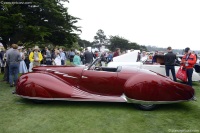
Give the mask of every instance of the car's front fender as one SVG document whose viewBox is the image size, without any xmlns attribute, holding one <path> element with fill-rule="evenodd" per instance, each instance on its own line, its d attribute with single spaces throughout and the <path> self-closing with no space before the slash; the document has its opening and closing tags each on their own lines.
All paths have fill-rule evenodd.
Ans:
<svg viewBox="0 0 200 133">
<path fill-rule="evenodd" d="M 187 85 L 175 82 L 170 79 L 163 76 L 154 75 L 150 74 L 141 74 L 134 76 L 130 77 L 127 81 L 124 86 L 124 92 L 128 100 L 138 101 L 142 102 L 155 103 L 169 103 L 183 101 L 189 100 L 193 98 L 194 96 L 194 89 L 191 87 Z"/>
<path fill-rule="evenodd" d="M 72 86 L 69 86 L 65 81 L 58 77 L 50 75 L 47 73 L 29 73 L 22 75 L 18 80 L 16 88 L 16 94 L 21 96 L 24 97 L 32 99 L 45 98 L 69 98 L 71 95 L 73 91 Z"/>
</svg>

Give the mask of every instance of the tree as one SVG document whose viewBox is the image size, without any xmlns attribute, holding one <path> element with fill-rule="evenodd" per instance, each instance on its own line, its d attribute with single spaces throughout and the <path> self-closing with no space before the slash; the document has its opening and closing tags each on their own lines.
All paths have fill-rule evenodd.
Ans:
<svg viewBox="0 0 200 133">
<path fill-rule="evenodd" d="M 96 46 L 100 49 L 101 46 L 104 46 L 108 44 L 108 40 L 105 34 L 104 35 L 104 31 L 101 29 L 99 29 L 96 34 L 96 36 L 94 36 L 94 43 L 93 41 L 94 46 Z"/>
<path fill-rule="evenodd" d="M 116 48 L 119 48 L 123 51 L 127 50 L 129 47 L 129 41 L 126 39 L 122 37 L 116 36 L 110 36 L 110 45 L 108 47 L 111 51 L 115 51 Z"/>
<path fill-rule="evenodd" d="M 84 40 L 83 40 L 80 38 L 78 38 L 78 43 L 80 46 L 81 47 L 86 48 L 87 47 L 91 47 L 93 45 L 90 41 Z"/>
<path fill-rule="evenodd" d="M 147 46 L 141 45 L 140 48 L 141 51 L 148 51 L 146 47 Z"/>
<path fill-rule="evenodd" d="M 129 42 L 129 49 L 140 50 L 140 45 L 139 45 L 136 43 L 131 42 L 130 44 Z"/>
<path fill-rule="evenodd" d="M 74 33 L 74 31 L 80 31 L 80 27 L 73 25 L 80 19 L 69 15 L 67 9 L 60 2 L 67 0 L 29 0 L 28 4 L 4 4 L 5 0 L 0 6 L 0 37 L 2 37 L 2 42 L 5 48 L 6 46 L 12 43 L 17 43 L 19 40 L 23 43 L 28 43 L 33 45 L 37 42 L 44 43 L 48 42 L 52 43 L 56 45 L 72 45 L 77 39 L 77 34 Z"/>
<path fill-rule="evenodd" d="M 116 36 L 110 36 L 110 45 L 108 45 L 108 47 L 111 51 L 115 51 L 116 48 L 120 48 L 122 52 L 123 51 L 124 51 L 132 49 L 137 50 L 142 50 L 140 51 L 145 50 L 146 52 L 147 48 L 145 46 L 137 44 L 138 43 L 128 42 L 130 41 L 122 37 Z"/>
</svg>

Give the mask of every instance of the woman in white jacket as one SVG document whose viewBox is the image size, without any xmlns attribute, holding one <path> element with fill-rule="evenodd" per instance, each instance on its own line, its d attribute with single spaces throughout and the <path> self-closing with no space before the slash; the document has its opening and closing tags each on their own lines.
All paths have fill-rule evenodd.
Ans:
<svg viewBox="0 0 200 133">
<path fill-rule="evenodd" d="M 19 73 L 27 73 L 28 71 L 26 65 L 24 61 L 25 57 L 23 52 L 22 49 L 24 47 L 18 47 L 18 49 L 20 53 L 22 60 L 23 61 L 20 61 L 19 69 Z"/>
<path fill-rule="evenodd" d="M 54 65 L 61 65 L 61 57 L 59 51 L 60 50 L 55 50 L 55 57 L 54 62 L 53 60 Z"/>
</svg>

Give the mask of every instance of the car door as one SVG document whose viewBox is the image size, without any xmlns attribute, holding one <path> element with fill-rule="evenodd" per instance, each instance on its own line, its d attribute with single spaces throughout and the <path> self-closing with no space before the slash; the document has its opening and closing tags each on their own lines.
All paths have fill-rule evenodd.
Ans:
<svg viewBox="0 0 200 133">
<path fill-rule="evenodd" d="M 95 70 L 83 70 L 80 83 L 80 87 L 81 89 L 93 94 L 102 95 L 121 95 L 121 91 L 123 91 L 119 89 L 115 89 L 117 85 L 116 80 L 117 82 L 117 72 L 98 71 Z"/>
<path fill-rule="evenodd" d="M 147 69 L 158 73 L 164 75 L 166 75 L 165 68 L 165 66 L 163 65 L 157 65 L 159 64 L 153 65 L 144 65 L 146 64 L 142 65 L 143 70 L 144 69 Z"/>
</svg>

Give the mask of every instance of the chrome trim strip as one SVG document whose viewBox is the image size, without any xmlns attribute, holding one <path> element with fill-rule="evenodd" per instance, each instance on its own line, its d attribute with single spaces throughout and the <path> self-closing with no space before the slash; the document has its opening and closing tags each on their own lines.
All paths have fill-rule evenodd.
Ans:
<svg viewBox="0 0 200 133">
<path fill-rule="evenodd" d="M 99 94 L 99 98 L 91 97 L 84 97 L 86 98 L 82 97 L 81 99 L 77 99 L 81 97 L 77 97 L 76 99 L 76 95 L 74 98 L 48 98 L 34 97 L 24 96 L 16 94 L 15 95 L 17 96 L 28 99 L 46 100 L 56 100 L 73 101 L 96 101 L 113 102 L 126 102 L 130 103 L 143 104 L 169 104 L 173 103 L 184 102 L 189 101 L 197 99 L 194 97 L 188 100 L 171 101 L 149 101 L 137 100 L 128 98 L 123 94 L 122 96 L 118 97 L 110 96 L 112 97 L 106 96 L 100 96 Z M 94 95 L 93 93 L 92 95 Z"/>
<path fill-rule="evenodd" d="M 132 103 L 143 104 L 167 104 L 176 103 L 190 101 L 194 100 L 194 97 L 188 100 L 184 100 L 170 101 L 149 101 L 139 100 L 133 99 L 126 97 L 128 103 Z"/>
<path fill-rule="evenodd" d="M 121 97 L 122 98 L 127 102 L 128 102 L 126 97 L 123 93 Z"/>
<path fill-rule="evenodd" d="M 78 77 L 71 76 L 67 74 L 62 75 L 65 77 L 72 78 L 78 79 L 76 78 Z"/>
<path fill-rule="evenodd" d="M 57 70 L 47 69 L 45 70 L 50 71 L 55 71 Z"/>
<path fill-rule="evenodd" d="M 103 102 L 101 101 L 106 102 L 125 102 L 127 101 L 119 100 L 115 99 L 117 98 L 121 98 L 119 97 L 115 97 L 114 100 L 110 99 L 95 99 L 81 98 L 82 99 L 74 98 L 48 98 L 34 97 L 24 96 L 16 94 L 15 95 L 17 96 L 28 99 L 35 100 L 35 99 L 38 100 L 48 100 L 48 101 L 52 100 L 56 100 L 71 101 L 88 101 Z"/>
<path fill-rule="evenodd" d="M 62 75 L 66 73 L 61 73 L 57 71 L 53 72 L 56 74 L 61 74 Z"/>
</svg>

